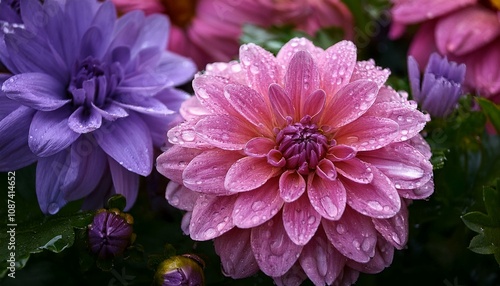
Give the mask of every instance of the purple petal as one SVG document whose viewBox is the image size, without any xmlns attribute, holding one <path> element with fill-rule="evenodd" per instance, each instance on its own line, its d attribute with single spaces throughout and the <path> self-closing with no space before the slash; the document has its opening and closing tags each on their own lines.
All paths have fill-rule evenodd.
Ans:
<svg viewBox="0 0 500 286">
<path fill-rule="evenodd" d="M 220 195 L 227 195 L 231 193 L 224 188 L 224 184 L 227 172 L 234 163 L 243 156 L 237 152 L 233 152 L 221 150 L 209 150 L 202 153 L 190 161 L 186 167 L 182 175 L 184 185 L 194 191 L 202 193 Z"/>
<path fill-rule="evenodd" d="M 41 157 L 46 157 L 57 153 L 71 145 L 80 135 L 69 128 L 68 123 L 68 118 L 73 110 L 68 106 L 55 111 L 46 112 L 38 111 L 34 116 L 30 127 L 28 143 L 32 152 Z"/>
<path fill-rule="evenodd" d="M 237 196 L 214 196 L 201 194 L 198 199 L 193 210 L 190 227 L 189 228 L 191 238 L 200 241 L 206 241 L 217 237 L 231 230 L 234 226 L 233 220 L 231 219 L 234 203 Z"/>
<path fill-rule="evenodd" d="M 350 83 L 342 87 L 332 98 L 328 100 L 325 106 L 322 120 L 322 124 L 338 128 L 346 125 L 357 119 L 369 109 L 375 101 L 378 90 L 376 83 L 366 80 L 358 80 L 358 81 Z"/>
<path fill-rule="evenodd" d="M 329 220 L 336 220 L 340 219 L 344 211 L 346 204 L 346 191 L 342 183 L 338 180 L 333 181 L 321 178 L 320 176 L 310 175 L 308 179 L 307 193 L 311 204 L 318 213 L 323 217 Z"/>
<path fill-rule="evenodd" d="M 190 161 L 202 152 L 201 150 L 186 148 L 176 145 L 174 145 L 162 154 L 156 159 L 156 163 L 158 172 L 164 176 L 177 183 L 182 184 L 183 181 L 182 174 L 184 170 Z"/>
<path fill-rule="evenodd" d="M 92 109 L 96 110 L 102 117 L 103 118 L 109 121 L 113 121 L 119 118 L 127 117 L 129 113 L 123 108 L 119 106 L 115 103 L 114 102 L 110 102 L 105 105 L 100 107 L 95 106 L 93 102 L 92 105 Z"/>
<path fill-rule="evenodd" d="M 84 210 L 93 210 L 98 209 L 104 207 L 108 199 L 114 194 L 112 186 L 113 185 L 111 176 L 109 168 L 106 168 L 101 178 L 98 182 L 96 187 L 85 199 L 82 204 L 81 208 Z"/>
<path fill-rule="evenodd" d="M 167 86 L 171 87 L 178 86 L 187 82 L 192 79 L 194 74 L 197 70 L 196 66 L 191 59 L 163 50 L 165 46 L 157 46 L 162 52 L 160 61 L 154 70 L 149 71 L 160 76 L 163 80 L 161 81 L 168 83 Z M 163 30 L 163 34 L 165 34 Z"/>
<path fill-rule="evenodd" d="M 302 175 L 295 170 L 287 170 L 280 176 L 279 183 L 280 196 L 286 202 L 292 202 L 296 200 L 304 193 L 306 189 L 306 185 L 305 180 Z"/>
<path fill-rule="evenodd" d="M 375 248 L 377 241 L 377 233 L 370 219 L 349 208 L 346 208 L 340 221 L 333 221 L 323 220 L 322 225 L 328 238 L 338 251 L 348 258 L 358 262 L 364 263 L 368 262 L 375 253 Z"/>
<path fill-rule="evenodd" d="M 400 211 L 394 216 L 390 218 L 386 219 L 372 219 L 375 229 L 391 244 L 398 249 L 402 249 L 406 245 L 408 238 L 408 211 L 405 203 L 402 203 Z"/>
<path fill-rule="evenodd" d="M 36 161 L 37 157 L 36 155 L 32 153 L 28 145 L 28 136 L 29 130 L 35 110 L 24 106 L 19 106 L 0 120 L 0 134 L 3 134 L 0 138 L 0 171 L 12 171 L 26 166 Z M 7 104 L 3 105 L 4 101 L 0 101 L 1 108 L 6 107 Z M 4 97 L 0 96 L 0 99 L 7 99 Z"/>
<path fill-rule="evenodd" d="M 141 118 L 134 114 L 130 114 L 128 117 L 117 120 L 111 123 L 104 124 L 102 127 L 94 131 L 94 135 L 98 143 L 104 151 L 126 169 L 140 175 L 146 176 L 151 172 L 153 165 L 153 148 L 151 136 L 148 128 Z"/>
<path fill-rule="evenodd" d="M 90 194 L 96 187 L 104 173 L 108 163 L 106 155 L 91 136 L 81 136 L 71 145 L 70 156 L 70 163 L 68 171 L 64 179 L 62 189 L 66 201 L 71 201 L 80 199 Z"/>
<path fill-rule="evenodd" d="M 278 286 L 300 286 L 308 277 L 302 268 L 298 263 L 295 263 L 284 275 L 277 277 L 273 277 L 274 283 Z"/>
<path fill-rule="evenodd" d="M 408 76 L 412 93 L 412 96 L 415 101 L 420 102 L 424 99 L 422 97 L 421 99 L 420 86 L 420 70 L 417 62 L 412 56 L 408 56 L 407 64 L 408 66 Z"/>
<path fill-rule="evenodd" d="M 288 65 L 284 80 L 285 90 L 286 92 L 291 98 L 292 103 L 296 110 L 302 110 L 308 97 L 311 93 L 319 88 L 319 82 L 320 82 L 318 69 L 310 53 L 306 51 L 299 51 L 293 55 Z M 301 113 L 301 117 L 307 114 Z"/>
<path fill-rule="evenodd" d="M 359 184 L 347 179 L 343 179 L 342 182 L 345 187 L 347 196 L 347 204 L 357 211 L 369 217 L 378 218 L 388 218 L 393 216 L 400 210 L 401 202 L 400 198 L 396 189 L 390 180 L 380 171 L 376 167 L 371 167 L 373 174 L 373 180 L 368 184 Z"/>
<path fill-rule="evenodd" d="M 101 127 L 102 121 L 102 116 L 100 112 L 96 109 L 91 107 L 92 108 L 83 107 L 85 106 L 80 106 L 72 113 L 68 120 L 68 126 L 75 132 L 80 134 L 87 133 L 91 132 Z"/>
<path fill-rule="evenodd" d="M 259 268 L 255 259 L 252 251 L 249 251 L 250 247 L 250 230 L 244 230 L 233 228 L 233 229 L 214 240 L 215 251 L 220 256 L 224 275 L 236 279 L 248 277 L 258 272 Z"/>
<path fill-rule="evenodd" d="M 129 210 L 133 205 L 137 197 L 139 186 L 139 177 L 136 173 L 127 170 L 120 164 L 108 156 L 108 160 L 112 178 L 113 182 L 113 186 L 116 194 L 122 194 L 126 199 L 126 204 L 125 211 Z"/>
<path fill-rule="evenodd" d="M 365 273 L 374 274 L 379 273 L 386 267 L 390 266 L 393 260 L 394 248 L 391 244 L 384 240 L 379 238 L 377 244 L 374 255 L 369 262 L 365 263 L 359 263 L 351 260 L 347 262 L 346 269 L 347 265 L 353 269 Z"/>
<path fill-rule="evenodd" d="M 249 140 L 258 135 L 256 131 L 251 129 L 251 126 L 237 118 L 226 115 L 216 115 L 212 116 L 206 116 L 197 122 L 194 128 L 196 133 L 206 142 L 216 147 L 227 150 L 241 150 Z"/>
<path fill-rule="evenodd" d="M 103 37 L 99 27 L 92 26 L 84 34 L 80 41 L 80 45 L 79 49 L 80 53 L 79 55 L 79 59 L 84 60 L 89 57 L 101 58 L 105 51 L 105 46 L 109 40 L 109 39 Z"/>
<path fill-rule="evenodd" d="M 164 116 L 169 115 L 174 113 L 174 111 L 170 110 L 163 102 L 153 97 L 148 97 L 140 96 L 132 94 L 121 94 L 116 97 L 114 102 L 118 105 L 123 107 L 127 109 L 133 110 L 142 113 L 152 115 L 160 115 Z"/>
<path fill-rule="evenodd" d="M 354 147 L 359 151 L 367 151 L 381 148 L 386 145 L 392 142 L 394 138 L 398 135 L 399 127 L 397 123 L 389 119 L 380 117 L 364 116 L 343 127 L 336 133 L 335 138 L 338 144 L 343 144 Z"/>
<path fill-rule="evenodd" d="M 240 228 L 251 228 L 260 225 L 265 222 L 274 217 L 282 207 L 284 202 L 279 195 L 278 188 L 278 182 L 277 178 L 273 178 L 262 186 L 252 191 L 240 193 L 236 199 L 232 217 L 236 226 Z"/>
<path fill-rule="evenodd" d="M 226 189 L 232 192 L 242 192 L 255 189 L 266 183 L 279 169 L 268 164 L 266 158 L 244 157 L 235 162 L 228 171 L 224 184 Z"/>
<path fill-rule="evenodd" d="M 294 264 L 297 260 L 302 249 L 302 246 L 295 244 L 289 237 L 284 228 L 281 215 L 279 213 L 266 223 L 252 229 L 251 234 L 251 246 L 259 267 L 266 275 L 274 277 L 284 275 Z"/>
<path fill-rule="evenodd" d="M 60 82 L 49 75 L 41 73 L 25 73 L 12 76 L 3 83 L 2 90 L 9 98 L 34 109 L 44 111 L 51 111 L 57 109 L 71 101 L 71 100 L 66 97 L 66 92 L 63 85 Z"/>
<path fill-rule="evenodd" d="M 43 158 L 39 158 L 36 169 L 36 191 L 39 204 L 43 213 L 52 215 L 58 212 L 67 202 L 61 189 L 64 179 L 67 174 L 71 164 L 71 157 L 70 152 L 63 151 L 51 156 Z"/>
<path fill-rule="evenodd" d="M 297 245 L 306 245 L 315 234 L 321 221 L 321 216 L 311 205 L 307 196 L 308 195 L 303 195 L 302 197 L 291 203 L 285 203 L 283 210 L 283 221 L 284 227 L 290 239 Z"/>
</svg>

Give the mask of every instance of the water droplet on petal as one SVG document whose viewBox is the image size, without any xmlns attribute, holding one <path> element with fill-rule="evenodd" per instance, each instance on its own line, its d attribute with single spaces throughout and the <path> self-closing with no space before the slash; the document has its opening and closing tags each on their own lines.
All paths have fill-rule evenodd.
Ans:
<svg viewBox="0 0 500 286">
<path fill-rule="evenodd" d="M 342 234 L 344 234 L 346 231 L 345 227 L 341 224 L 339 223 L 336 227 L 336 229 L 337 233 Z"/>
<path fill-rule="evenodd" d="M 359 241 L 355 239 L 355 241 L 354 239 L 352 243 L 353 245 L 356 249 L 360 250 L 360 245 Z"/>
<path fill-rule="evenodd" d="M 373 209 L 377 211 L 379 211 L 383 210 L 383 208 L 381 204 L 379 202 L 375 201 L 368 201 L 368 206 Z"/>
<path fill-rule="evenodd" d="M 308 224 L 311 225 L 315 223 L 316 219 L 317 218 L 313 216 L 309 216 L 308 220 Z"/>
<path fill-rule="evenodd" d="M 330 217 L 334 217 L 336 216 L 338 212 L 338 208 L 337 207 L 333 202 L 330 197 L 325 197 L 321 198 L 320 202 L 326 212 Z"/>
<path fill-rule="evenodd" d="M 395 243 L 399 245 L 400 243 L 401 245 L 401 241 L 400 239 L 397 235 L 396 233 L 393 233 L 391 237 Z"/>
<path fill-rule="evenodd" d="M 253 74 L 258 74 L 260 71 L 258 67 L 259 66 L 253 65 L 250 67 L 250 72 Z"/>
<path fill-rule="evenodd" d="M 48 209 L 49 214 L 53 215 L 57 213 L 58 212 L 60 208 L 58 204 L 54 202 L 53 202 L 49 204 Z"/>
<path fill-rule="evenodd" d="M 187 142 L 191 142 L 195 140 L 196 136 L 194 130 L 187 130 L 183 132 L 181 136 L 183 140 Z"/>
<path fill-rule="evenodd" d="M 213 228 L 208 228 L 205 232 L 205 236 L 207 237 L 211 237 L 215 236 L 216 232 L 217 231 Z"/>
</svg>

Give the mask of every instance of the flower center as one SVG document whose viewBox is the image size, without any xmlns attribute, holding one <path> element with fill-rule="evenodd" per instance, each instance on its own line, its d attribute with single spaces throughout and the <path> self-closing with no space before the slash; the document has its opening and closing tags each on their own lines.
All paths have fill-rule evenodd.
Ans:
<svg viewBox="0 0 500 286">
<path fill-rule="evenodd" d="M 328 139 L 317 126 L 317 125 L 311 122 L 311 116 L 305 116 L 300 122 L 291 124 L 279 131 L 276 138 L 278 149 L 282 154 L 286 161 L 286 167 L 290 169 L 297 169 L 302 174 L 308 174 L 310 170 L 314 170 L 319 162 L 326 154 L 328 147 Z"/>
<path fill-rule="evenodd" d="M 185 0 L 181 1 L 177 0 L 161 0 L 162 3 L 165 8 L 166 12 L 170 19 L 173 24 L 179 27 L 186 27 L 191 21 L 194 18 L 196 9 L 196 0 Z"/>
<path fill-rule="evenodd" d="M 68 90 L 72 94 L 73 100 L 73 104 L 77 106 L 84 105 L 88 106 L 92 103 L 97 106 L 102 106 L 105 102 L 107 95 L 112 93 L 123 77 L 123 72 L 119 63 L 108 64 L 104 64 L 100 61 L 90 56 L 83 61 L 76 63 Z"/>
</svg>

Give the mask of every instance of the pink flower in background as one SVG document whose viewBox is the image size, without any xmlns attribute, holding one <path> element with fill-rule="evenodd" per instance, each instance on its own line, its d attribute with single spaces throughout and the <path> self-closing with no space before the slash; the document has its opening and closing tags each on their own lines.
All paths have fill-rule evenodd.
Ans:
<svg viewBox="0 0 500 286">
<path fill-rule="evenodd" d="M 196 96 L 185 102 L 179 111 L 186 120 L 169 131 L 167 140 L 174 145 L 157 159 L 157 170 L 171 180 L 165 194 L 170 204 L 187 212 L 183 221 L 183 229 L 192 239 L 202 241 L 215 239 L 215 250 L 220 255 L 225 275 L 235 278 L 247 277 L 261 270 L 279 285 L 298 285 L 307 277 L 317 285 L 337 283 L 353 284 L 360 272 L 379 273 L 392 262 L 394 248 L 400 249 L 406 244 L 408 232 L 408 204 L 411 200 L 426 198 L 434 191 L 430 149 L 419 133 L 429 118 L 416 109 L 416 102 L 408 101 L 406 93 L 399 93 L 384 84 L 389 74 L 388 70 L 377 67 L 373 61 L 356 61 L 356 47 L 350 41 L 342 41 L 324 51 L 303 38 L 296 38 L 286 44 L 276 56 L 251 43 L 240 47 L 240 62 L 218 63 L 208 65 L 204 74 L 200 74 L 192 81 Z"/>
<path fill-rule="evenodd" d="M 266 27 L 273 25 L 293 24 L 299 29 L 313 35 L 319 28 L 334 26 L 344 29 L 346 39 L 351 39 L 353 35 L 353 21 L 351 13 L 340 0 L 301 0 L 297 1 L 291 0 L 282 1 L 264 0 L 241 0 L 237 1 L 227 0 L 200 0 L 196 1 L 152 0 L 112 0 L 121 11 L 128 11 L 138 9 L 143 10 L 147 13 L 166 13 L 170 17 L 172 25 L 168 49 L 191 58 L 197 63 L 199 69 L 203 69 L 207 63 L 218 61 L 228 61 L 237 56 L 239 45 L 239 38 L 244 24 L 253 24 Z"/>
<path fill-rule="evenodd" d="M 415 57 L 420 66 L 425 66 L 432 52 L 437 51 L 451 60 L 467 64 L 466 87 L 472 92 L 476 92 L 481 95 L 495 99 L 500 99 L 500 58 L 500 1 L 496 0 L 483 1 L 471 0 L 426 0 L 422 1 L 410 0 L 393 0 L 394 4 L 392 11 L 393 23 L 390 34 L 394 38 L 401 36 L 406 25 L 422 23 L 411 44 L 409 54 Z"/>
</svg>

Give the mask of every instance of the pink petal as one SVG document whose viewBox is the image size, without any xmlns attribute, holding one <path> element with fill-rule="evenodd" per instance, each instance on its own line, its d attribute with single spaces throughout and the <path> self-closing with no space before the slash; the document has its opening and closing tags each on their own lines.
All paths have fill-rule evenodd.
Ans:
<svg viewBox="0 0 500 286">
<path fill-rule="evenodd" d="M 340 219 L 344 211 L 346 204 L 346 191 L 342 183 L 338 180 L 333 181 L 321 178 L 320 176 L 310 175 L 308 179 L 307 193 L 311 204 L 318 213 L 323 217 L 329 220 L 336 220 Z"/>
<path fill-rule="evenodd" d="M 330 47 L 320 56 L 318 61 L 321 74 L 321 86 L 327 94 L 327 106 L 329 106 L 329 100 L 344 86 L 349 83 L 352 73 L 356 64 L 356 47 L 351 41 L 341 41 Z"/>
<path fill-rule="evenodd" d="M 397 22 L 410 24 L 429 20 L 440 16 L 469 5 L 475 4 L 476 0 L 457 0 L 453 1 L 445 0 L 410 0 L 406 1 L 402 1 L 396 2 L 396 4 L 392 10 L 393 21 Z"/>
<path fill-rule="evenodd" d="M 199 117 L 202 116 L 211 114 L 200 102 L 196 96 L 193 96 L 184 101 L 181 105 L 179 112 L 184 119 L 187 120 L 191 120 Z"/>
<path fill-rule="evenodd" d="M 188 148 L 184 148 L 180 146 L 174 145 L 166 151 L 159 156 L 156 161 L 157 171 L 164 176 L 177 183 L 182 184 L 182 173 L 190 161 L 203 151 L 195 149 Z"/>
<path fill-rule="evenodd" d="M 500 33 L 500 22 L 496 13 L 483 7 L 478 6 L 470 7 L 463 9 L 444 18 L 437 23 L 436 28 L 435 37 L 438 49 L 443 55 L 451 54 L 459 56 L 464 55 L 481 47 L 494 40 Z"/>
<path fill-rule="evenodd" d="M 364 263 L 368 262 L 375 253 L 375 248 L 377 241 L 377 233 L 370 219 L 349 208 L 346 208 L 340 221 L 333 221 L 323 220 L 322 225 L 329 240 L 335 247 L 338 251 L 348 258 L 358 262 Z"/>
<path fill-rule="evenodd" d="M 301 113 L 301 117 L 308 115 L 312 117 L 314 117 L 322 112 L 324 109 L 326 99 L 326 95 L 324 91 L 320 89 L 313 91 L 312 93 L 308 95 L 304 104 L 302 107 Z"/>
<path fill-rule="evenodd" d="M 352 158 L 352 159 L 336 162 L 335 165 L 337 168 L 337 172 L 346 178 L 354 182 L 362 184 L 367 184 L 371 182 L 373 178 L 373 173 L 370 167 L 370 165 L 362 161 L 357 158 Z"/>
<path fill-rule="evenodd" d="M 266 158 L 244 157 L 235 162 L 228 171 L 227 174 L 224 185 L 226 189 L 232 192 L 242 192 L 255 189 L 261 186 L 274 176 L 279 169 L 268 164 Z"/>
<path fill-rule="evenodd" d="M 361 153 L 358 157 L 376 167 L 390 179 L 398 189 L 413 189 L 419 187 L 428 182 L 432 175 L 432 165 L 417 149 L 406 143 L 394 143 L 377 150 Z"/>
<path fill-rule="evenodd" d="M 231 82 L 226 79 L 222 78 L 213 76 L 204 75 L 200 75 L 195 78 L 192 83 L 195 94 L 199 101 L 201 105 L 214 114 L 226 114 L 233 115 L 237 114 L 233 107 L 230 105 L 224 95 L 224 87 Z"/>
<path fill-rule="evenodd" d="M 188 211 L 192 211 L 196 202 L 196 201 L 200 194 L 193 191 L 180 184 L 171 181 L 168 184 L 166 189 L 165 196 L 169 204 L 179 209 Z"/>
<path fill-rule="evenodd" d="M 242 68 L 240 63 L 236 61 L 231 61 L 227 63 L 223 62 L 218 62 L 207 64 L 204 75 L 209 75 L 227 78 L 235 82 L 235 83 L 246 84 L 246 75 Z"/>
<path fill-rule="evenodd" d="M 429 197 L 434 191 L 434 182 L 432 178 L 428 181 L 428 182 L 421 186 L 414 189 L 398 189 L 398 192 L 401 197 L 409 199 L 425 199 Z"/>
<path fill-rule="evenodd" d="M 353 82 L 357 80 L 371 80 L 377 84 L 378 88 L 382 87 L 387 80 L 390 74 L 390 69 L 383 69 L 380 67 L 376 66 L 374 61 L 375 60 L 371 59 L 367 61 L 360 61 L 356 62 L 356 66 L 355 67 L 350 81 Z"/>
<path fill-rule="evenodd" d="M 306 51 L 299 51 L 293 55 L 287 67 L 284 81 L 286 94 L 287 93 L 291 98 L 292 103 L 296 110 L 302 110 L 307 98 L 311 93 L 319 88 L 319 82 L 320 82 L 318 69 L 310 53 Z M 300 119 L 306 114 L 302 113 L 301 112 Z"/>
<path fill-rule="evenodd" d="M 189 228 L 190 235 L 193 240 L 204 241 L 215 238 L 225 233 L 233 228 L 234 224 L 231 217 L 236 196 L 215 196 L 202 194 L 197 200 L 192 213 L 191 222 Z"/>
<path fill-rule="evenodd" d="M 297 263 L 295 263 L 284 275 L 277 277 L 273 277 L 274 283 L 278 286 L 300 286 L 305 279 L 307 279 L 307 275 L 304 272 L 301 266 Z"/>
<path fill-rule="evenodd" d="M 400 135 L 395 139 L 398 141 L 404 141 L 414 136 L 420 132 L 424 127 L 428 120 L 426 115 L 408 105 L 400 104 L 396 102 L 385 102 L 381 103 L 378 103 L 372 106 L 372 108 L 365 114 L 367 115 L 379 117 L 384 117 L 392 120 L 399 124 L 399 130 Z"/>
<path fill-rule="evenodd" d="M 243 156 L 237 152 L 233 152 L 215 149 L 217 150 L 209 150 L 202 153 L 190 161 L 186 167 L 182 175 L 184 185 L 194 191 L 207 194 L 222 195 L 227 195 L 231 193 L 224 188 L 224 182 L 228 171 L 233 164 Z"/>
<path fill-rule="evenodd" d="M 334 165 L 331 160 L 326 159 L 322 159 L 318 164 L 316 167 L 316 174 L 322 178 L 323 179 L 332 181 L 336 179 L 337 175 L 337 173 L 336 169 Z"/>
<path fill-rule="evenodd" d="M 352 268 L 358 271 L 365 273 L 373 274 L 380 273 L 384 268 L 389 266 L 392 262 L 394 253 L 394 247 L 389 243 L 383 239 L 379 238 L 378 240 L 374 257 L 367 263 L 360 263 L 353 261 L 348 261 L 347 265 Z"/>
<path fill-rule="evenodd" d="M 467 66 L 466 81 L 467 85 L 469 85 L 472 90 L 480 94 L 487 96 L 498 94 L 500 94 L 500 66 L 497 64 L 500 60 L 500 51 L 497 46 L 500 46 L 500 36 L 495 41 L 482 49 L 467 56 L 465 62 Z"/>
<path fill-rule="evenodd" d="M 262 95 L 255 91 L 255 90 L 243 85 L 230 84 L 225 87 L 224 94 L 227 100 L 242 117 L 255 126 L 266 131 L 268 135 L 272 136 L 271 117 L 270 110 Z"/>
<path fill-rule="evenodd" d="M 430 21 L 422 24 L 414 36 L 409 49 L 408 54 L 413 56 L 417 62 L 420 67 L 425 67 L 430 56 L 434 52 L 438 52 L 435 40 L 435 21 Z"/>
<path fill-rule="evenodd" d="M 220 256 L 224 275 L 236 279 L 244 278 L 252 275 L 258 272 L 259 268 L 252 251 L 249 251 L 250 247 L 250 238 L 251 230 L 242 230 L 234 227 L 233 229 L 214 240 L 215 251 Z"/>
<path fill-rule="evenodd" d="M 285 203 L 283 210 L 283 221 L 284 227 L 290 239 L 297 245 L 305 245 L 315 234 L 321 221 L 321 215 L 313 209 L 306 194 L 295 201 L 290 203 Z"/>
<path fill-rule="evenodd" d="M 240 193 L 236 199 L 232 217 L 235 225 L 240 228 L 251 228 L 260 225 L 265 222 L 274 217 L 282 207 L 284 203 L 279 194 L 278 187 L 278 178 L 272 178 L 264 185 L 252 191 Z"/>
<path fill-rule="evenodd" d="M 365 151 L 378 149 L 392 142 L 398 134 L 399 127 L 397 123 L 392 120 L 385 118 L 368 116 L 364 116 L 344 127 L 335 134 L 335 138 L 338 144 L 343 144 L 354 147 L 359 151 Z"/>
<path fill-rule="evenodd" d="M 425 158 L 429 160 L 431 158 L 432 154 L 430 147 L 426 140 L 419 134 L 416 135 L 409 140 L 405 142 L 416 148 Z"/>
<path fill-rule="evenodd" d="M 263 137 L 255 137 L 257 138 L 253 138 L 247 142 L 244 148 L 244 152 L 248 155 L 254 157 L 266 157 L 270 150 L 274 149 L 276 145 L 275 141 L 271 139 Z"/>
<path fill-rule="evenodd" d="M 302 250 L 302 246 L 294 244 L 285 231 L 282 221 L 282 216 L 278 214 L 268 222 L 252 229 L 251 236 L 251 246 L 259 267 L 266 275 L 274 277 L 284 275 L 294 264 L 297 260 Z"/>
<path fill-rule="evenodd" d="M 277 84 L 271 84 L 269 87 L 269 96 L 272 108 L 277 119 L 283 119 L 281 123 L 283 123 L 287 116 L 291 116 L 293 118 L 295 114 L 295 109 L 289 96 L 281 86 Z"/>
<path fill-rule="evenodd" d="M 319 59 L 320 55 L 324 52 L 321 48 L 317 47 L 309 40 L 305 38 L 293 38 L 283 46 L 280 50 L 277 55 L 277 59 L 280 64 L 285 66 L 289 63 L 291 59 L 297 52 L 302 51 L 307 51 L 311 54 L 314 59 Z"/>
<path fill-rule="evenodd" d="M 269 103 L 267 94 L 269 85 L 278 81 L 278 78 L 280 78 L 275 57 L 271 53 L 252 43 L 241 46 L 239 54 L 242 68 L 246 73 L 249 86 L 258 92 L 263 95 L 266 104 Z"/>
<path fill-rule="evenodd" d="M 390 218 L 386 219 L 372 219 L 375 229 L 391 244 L 398 249 L 402 249 L 406 245 L 408 238 L 408 211 L 405 203 L 402 203 L 400 211 L 394 216 Z"/>
<path fill-rule="evenodd" d="M 366 80 L 358 80 L 358 81 L 350 83 L 342 87 L 334 96 L 330 95 L 331 99 L 327 103 L 324 109 L 325 110 L 321 121 L 323 125 L 330 126 L 337 128 L 347 125 L 357 119 L 366 112 L 372 105 L 376 98 L 378 90 L 376 83 Z"/>
<path fill-rule="evenodd" d="M 305 181 L 302 175 L 295 170 L 287 170 L 280 176 L 279 183 L 280 196 L 286 202 L 291 202 L 296 200 L 305 192 L 306 186 Z"/>
<path fill-rule="evenodd" d="M 373 178 L 372 183 L 366 184 L 359 184 L 349 180 L 345 179 L 342 180 L 343 185 L 345 186 L 347 198 L 347 204 L 355 210 L 367 216 L 375 218 L 389 218 L 395 215 L 400 209 L 401 201 L 396 189 L 390 180 L 376 168 L 372 166 Z"/>
<path fill-rule="evenodd" d="M 318 230 L 318 234 L 313 237 L 303 249 L 299 260 L 300 264 L 306 273 L 309 279 L 316 285 L 331 285 L 336 279 L 344 267 L 345 259 L 343 255 L 338 252 L 328 240 L 322 230 Z"/>
<path fill-rule="evenodd" d="M 333 162 L 348 160 L 355 157 L 356 155 L 356 150 L 352 147 L 345 145 L 344 145 L 338 144 L 340 145 L 331 146 L 328 151 L 327 158 Z"/>
<path fill-rule="evenodd" d="M 217 147 L 226 150 L 242 150 L 249 140 L 257 135 L 256 131 L 249 128 L 248 124 L 237 119 L 239 118 L 226 115 L 214 115 L 212 116 L 207 116 L 198 121 L 194 127 L 195 132 L 199 135 L 201 139 L 215 147 Z M 187 141 L 184 136 L 184 141 Z"/>
<path fill-rule="evenodd" d="M 191 148 L 202 149 L 213 148 L 213 146 L 204 139 L 204 138 L 195 132 L 195 126 L 201 118 L 195 118 L 195 119 L 183 122 L 172 128 L 167 132 L 167 135 L 169 143 L 181 145 L 186 148 Z"/>
</svg>

